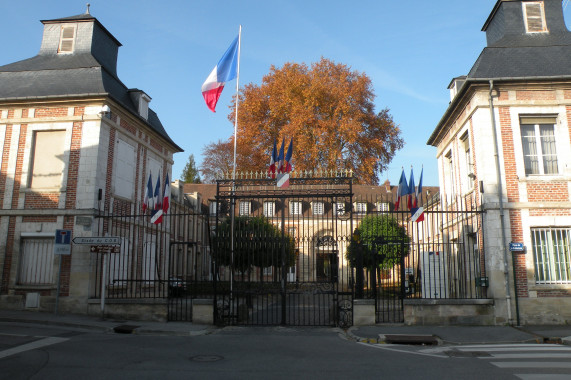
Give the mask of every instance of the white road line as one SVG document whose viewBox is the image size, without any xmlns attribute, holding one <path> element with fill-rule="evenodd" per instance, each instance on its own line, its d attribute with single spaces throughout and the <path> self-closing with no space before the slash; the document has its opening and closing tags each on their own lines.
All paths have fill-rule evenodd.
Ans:
<svg viewBox="0 0 571 380">
<path fill-rule="evenodd" d="M 47 338 L 43 339 L 33 342 L 12 348 L 0 352 L 0 359 L 17 354 L 23 352 L 32 350 L 51 345 L 64 342 L 70 339 L 67 338 L 52 337 Z"/>
<path fill-rule="evenodd" d="M 482 349 L 472 348 L 468 349 L 463 347 L 455 347 L 456 350 L 460 351 L 464 351 L 468 352 L 473 351 L 498 352 L 517 351 L 542 351 L 540 352 L 547 351 L 560 351 L 571 352 L 571 348 L 566 348 L 561 346 L 555 347 L 539 347 L 535 346 L 529 347 L 495 348 L 488 348 Z"/>
<path fill-rule="evenodd" d="M 501 368 L 516 368 L 520 369 L 525 368 L 541 368 L 556 369 L 554 368 L 563 369 L 571 369 L 571 362 L 548 362 L 542 361 L 544 362 L 493 362 L 489 363 Z"/>
<path fill-rule="evenodd" d="M 478 357 L 481 359 L 495 360 L 498 359 L 531 359 L 535 358 L 540 359 L 571 359 L 571 354 L 542 353 L 523 353 L 521 354 L 493 354 L 489 357 Z"/>
<path fill-rule="evenodd" d="M 389 351 L 404 353 L 416 355 L 426 356 L 440 358 L 445 359 L 449 359 L 449 355 L 442 355 L 432 354 L 414 351 L 411 351 L 403 350 L 387 347 L 387 345 L 371 344 L 359 342 L 357 343 L 366 346 L 384 350 Z"/>
<path fill-rule="evenodd" d="M 569 380 L 570 376 L 571 375 L 563 374 L 516 374 L 514 375 L 523 380 Z"/>
<path fill-rule="evenodd" d="M 472 345 L 450 346 L 459 349 L 465 349 L 467 350 L 472 349 L 495 348 L 518 348 L 522 347 L 539 349 L 540 350 L 548 348 L 557 348 L 563 350 L 571 350 L 571 347 L 561 345 L 557 344 L 499 344 L 495 345 L 494 343 L 489 345 Z"/>
</svg>

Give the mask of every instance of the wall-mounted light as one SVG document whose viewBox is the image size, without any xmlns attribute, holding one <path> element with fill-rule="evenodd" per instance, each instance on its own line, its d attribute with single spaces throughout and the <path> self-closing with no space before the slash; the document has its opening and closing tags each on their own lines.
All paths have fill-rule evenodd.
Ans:
<svg viewBox="0 0 571 380">
<path fill-rule="evenodd" d="M 106 116 L 107 117 L 108 117 L 111 111 L 109 106 L 106 104 L 104 104 L 101 108 L 100 112 L 99 113 L 100 117 Z"/>
</svg>

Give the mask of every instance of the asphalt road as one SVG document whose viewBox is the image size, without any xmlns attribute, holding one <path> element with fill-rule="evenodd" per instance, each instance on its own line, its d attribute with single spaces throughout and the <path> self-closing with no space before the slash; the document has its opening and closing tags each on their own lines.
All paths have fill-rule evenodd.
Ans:
<svg viewBox="0 0 571 380">
<path fill-rule="evenodd" d="M 404 346 L 364 344 L 348 339 L 342 330 L 330 328 L 228 327 L 207 335 L 189 336 L 135 335 L 5 322 L 0 324 L 0 379 L 249 379 L 401 379 L 522 379 L 526 380 L 571 379 L 571 347 L 542 345 L 440 346 Z"/>
</svg>

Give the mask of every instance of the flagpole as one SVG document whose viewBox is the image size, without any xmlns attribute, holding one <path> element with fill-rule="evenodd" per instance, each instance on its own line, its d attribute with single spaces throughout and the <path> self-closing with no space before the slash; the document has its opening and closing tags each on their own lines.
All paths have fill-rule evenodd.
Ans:
<svg viewBox="0 0 571 380">
<path fill-rule="evenodd" d="M 233 298 L 233 290 L 234 268 L 234 251 L 235 239 L 234 235 L 235 229 L 235 192 L 236 170 L 237 140 L 238 111 L 239 101 L 239 88 L 240 66 L 241 36 L 242 25 L 239 26 L 238 47 L 237 76 L 236 77 L 236 96 L 235 111 L 234 134 L 234 143 L 233 166 L 232 182 L 231 205 L 231 260 L 230 283 L 230 303 L 232 306 Z"/>
</svg>

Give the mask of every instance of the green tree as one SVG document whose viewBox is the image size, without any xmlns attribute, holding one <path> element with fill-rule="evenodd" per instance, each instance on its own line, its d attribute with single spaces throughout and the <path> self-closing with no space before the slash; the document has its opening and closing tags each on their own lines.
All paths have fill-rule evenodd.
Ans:
<svg viewBox="0 0 571 380">
<path fill-rule="evenodd" d="M 399 264 L 400 255 L 408 255 L 410 237 L 406 233 L 405 228 L 398 223 L 398 220 L 388 215 L 369 215 L 364 218 L 355 230 L 355 235 L 348 246 L 346 257 L 352 267 L 357 267 L 357 252 L 362 249 L 363 259 L 363 267 L 371 270 L 377 267 L 383 269 L 387 269 Z"/>
<path fill-rule="evenodd" d="M 196 167 L 194 156 L 193 154 L 190 154 L 189 159 L 182 172 L 181 177 L 182 181 L 186 183 L 201 183 L 201 181 L 198 169 Z"/>
<path fill-rule="evenodd" d="M 285 244 L 286 260 L 286 266 L 291 266 L 295 264 L 295 243 L 293 238 L 286 233 L 282 239 L 282 231 L 264 217 L 249 217 L 242 216 L 235 217 L 234 246 L 234 267 L 243 273 L 254 267 L 282 267 L 282 248 Z M 214 258 L 218 265 L 231 266 L 231 230 L 230 217 L 218 225 L 213 241 L 214 251 Z"/>
</svg>

